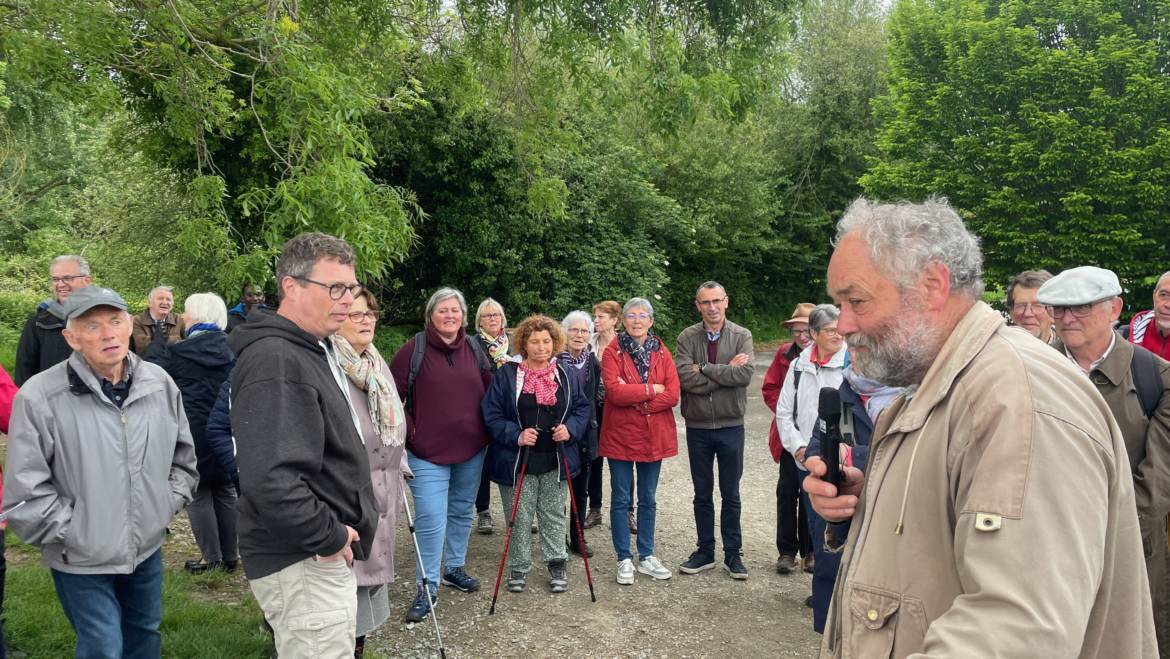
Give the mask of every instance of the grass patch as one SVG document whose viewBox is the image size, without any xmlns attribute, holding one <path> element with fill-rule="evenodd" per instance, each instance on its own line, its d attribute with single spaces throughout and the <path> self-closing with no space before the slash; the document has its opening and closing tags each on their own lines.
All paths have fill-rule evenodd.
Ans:
<svg viewBox="0 0 1170 659">
<path fill-rule="evenodd" d="M 226 601 L 205 601 L 213 592 L 199 593 L 202 597 L 192 596 L 198 591 L 229 591 L 231 578 L 224 573 L 201 575 L 195 578 L 166 568 L 163 586 L 163 656 L 168 658 L 267 657 L 270 645 L 266 634 L 260 629 L 261 613 L 252 597 L 227 596 Z M 5 596 L 6 630 L 9 646 L 37 658 L 73 657 L 75 637 L 57 599 L 50 571 L 32 560 L 36 550 L 21 544 L 10 534 L 9 561 Z"/>
</svg>

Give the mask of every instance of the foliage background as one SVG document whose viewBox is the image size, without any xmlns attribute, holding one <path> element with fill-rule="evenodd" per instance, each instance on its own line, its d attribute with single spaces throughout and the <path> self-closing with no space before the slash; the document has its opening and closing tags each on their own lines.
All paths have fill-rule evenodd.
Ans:
<svg viewBox="0 0 1170 659">
<path fill-rule="evenodd" d="M 639 294 L 656 301 L 659 330 L 668 337 L 694 319 L 690 293 L 705 279 L 723 281 L 732 297 L 731 316 L 770 339 L 797 300 L 823 301 L 823 275 L 835 218 L 862 192 L 884 199 L 951 197 L 984 240 L 991 293 L 1016 270 L 1093 263 L 1116 269 L 1131 289 L 1130 305 L 1144 307 L 1154 278 L 1165 269 L 1170 99 L 1165 0 L 1136 4 L 1119 0 L 729 0 L 616 0 L 589 2 L 554 0 L 169 0 L 161 3 L 16 0 L 0 4 L 0 344 L 8 345 L 36 299 L 49 295 L 45 267 L 54 254 L 74 251 L 90 258 L 97 280 L 140 302 L 155 283 L 174 284 L 179 295 L 214 289 L 232 304 L 246 281 L 260 281 L 273 293 L 273 259 L 282 241 L 304 230 L 322 230 L 347 237 L 358 249 L 360 276 L 382 299 L 391 323 L 418 323 L 426 296 L 439 285 L 456 285 L 474 302 L 489 295 L 503 302 L 513 320 L 535 311 L 557 314 Z M 380 335 L 390 345 L 411 331 L 405 326 Z"/>
</svg>

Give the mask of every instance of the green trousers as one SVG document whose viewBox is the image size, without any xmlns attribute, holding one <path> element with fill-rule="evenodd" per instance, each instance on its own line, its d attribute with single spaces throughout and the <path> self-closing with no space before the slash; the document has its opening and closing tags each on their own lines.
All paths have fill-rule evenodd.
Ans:
<svg viewBox="0 0 1170 659">
<path fill-rule="evenodd" d="M 528 573 L 532 567 L 532 535 L 530 530 L 534 517 L 538 520 L 541 559 L 544 563 L 567 559 L 566 538 L 568 518 L 566 511 L 567 481 L 558 481 L 558 469 L 539 475 L 526 475 L 518 504 L 507 560 L 508 570 Z M 500 497 L 505 520 L 509 519 L 514 497 L 514 488 L 499 485 Z"/>
</svg>

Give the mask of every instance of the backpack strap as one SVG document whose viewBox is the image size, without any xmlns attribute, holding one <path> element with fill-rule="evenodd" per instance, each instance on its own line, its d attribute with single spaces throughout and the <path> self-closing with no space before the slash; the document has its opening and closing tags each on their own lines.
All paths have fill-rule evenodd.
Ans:
<svg viewBox="0 0 1170 659">
<path fill-rule="evenodd" d="M 854 429 L 854 420 L 851 406 L 844 401 L 840 403 L 841 409 L 841 420 L 839 425 L 842 441 L 849 446 L 855 446 L 856 442 L 856 435 Z"/>
<path fill-rule="evenodd" d="M 481 371 L 492 374 L 492 362 L 485 350 L 483 345 L 477 337 L 473 336 L 467 336 L 465 340 L 468 344 L 476 358 L 478 364 Z"/>
<path fill-rule="evenodd" d="M 1152 418 L 1160 402 L 1163 392 L 1158 361 L 1152 353 L 1141 346 L 1134 344 L 1134 352 L 1130 367 L 1131 374 L 1143 412 L 1147 419 Z"/>
<path fill-rule="evenodd" d="M 793 400 L 793 407 L 792 416 L 794 425 L 796 425 L 799 399 L 798 393 L 799 391 L 799 382 L 801 377 L 802 371 L 798 370 L 794 370 L 793 373 L 794 393 Z"/>
<path fill-rule="evenodd" d="M 406 391 L 405 407 L 407 412 L 413 416 L 413 387 L 424 358 L 426 345 L 425 330 L 417 333 L 414 337 L 414 341 L 409 368 Z"/>
</svg>

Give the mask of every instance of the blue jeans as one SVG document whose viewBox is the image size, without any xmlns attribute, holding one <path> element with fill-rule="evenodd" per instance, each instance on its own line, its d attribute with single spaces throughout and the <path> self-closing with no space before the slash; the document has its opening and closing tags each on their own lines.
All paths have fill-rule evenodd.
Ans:
<svg viewBox="0 0 1170 659">
<path fill-rule="evenodd" d="M 743 470 L 744 446 L 744 425 L 714 429 L 687 428 L 686 437 L 690 468 L 694 491 L 693 506 L 697 530 L 697 548 L 710 557 L 715 557 L 714 521 L 715 517 L 713 494 L 715 477 L 714 464 L 718 461 L 718 477 L 721 502 L 720 520 L 721 538 L 725 554 L 740 554 L 742 549 L 740 481 Z"/>
<path fill-rule="evenodd" d="M 610 459 L 608 461 L 610 469 L 611 491 L 610 524 L 614 549 L 618 560 L 631 559 L 629 523 L 627 513 L 630 507 L 631 491 L 635 465 L 637 472 L 637 547 L 639 558 L 644 559 L 654 554 L 654 538 L 656 507 L 656 492 L 662 461 L 648 462 L 633 462 Z"/>
<path fill-rule="evenodd" d="M 51 570 L 59 601 L 77 637 L 75 657 L 79 659 L 158 659 L 161 655 L 162 584 L 163 570 L 160 548 L 131 574 L 74 574 Z"/>
<path fill-rule="evenodd" d="M 408 451 L 408 463 L 415 477 L 408 482 L 413 496 L 416 533 L 421 558 L 428 581 L 436 585 L 444 572 L 464 566 L 472 522 L 474 502 L 478 492 L 486 448 L 463 463 L 448 465 L 435 464 L 417 457 Z M 422 583 L 423 574 L 416 564 L 416 583 Z"/>
</svg>

